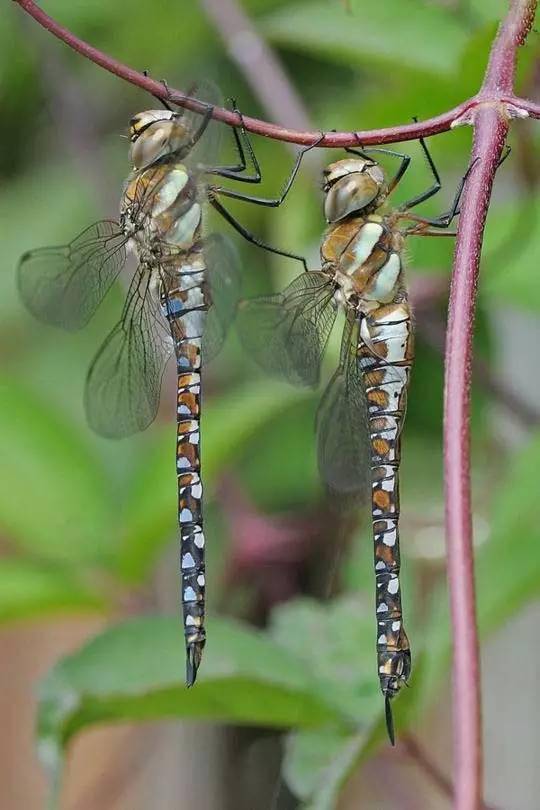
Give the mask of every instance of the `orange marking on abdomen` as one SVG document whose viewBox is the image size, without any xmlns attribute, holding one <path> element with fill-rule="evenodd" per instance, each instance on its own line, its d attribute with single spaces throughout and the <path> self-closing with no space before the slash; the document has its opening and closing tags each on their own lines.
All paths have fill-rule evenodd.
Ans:
<svg viewBox="0 0 540 810">
<path fill-rule="evenodd" d="M 389 454 L 390 448 L 389 442 L 387 440 L 380 438 L 374 438 L 372 441 L 372 446 L 378 456 L 385 456 Z"/>
<path fill-rule="evenodd" d="M 373 492 L 373 502 L 376 506 L 382 510 L 387 510 L 390 504 L 390 497 L 388 492 L 382 489 L 378 489 Z"/>
</svg>

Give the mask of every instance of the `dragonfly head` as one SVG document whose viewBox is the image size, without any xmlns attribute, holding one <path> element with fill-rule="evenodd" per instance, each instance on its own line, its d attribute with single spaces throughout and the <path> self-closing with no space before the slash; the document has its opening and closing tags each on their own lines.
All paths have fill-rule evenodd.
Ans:
<svg viewBox="0 0 540 810">
<path fill-rule="evenodd" d="M 385 195 L 385 181 L 384 174 L 379 164 L 366 158 L 355 157 L 341 160 L 331 164 L 323 171 L 324 181 L 323 189 L 325 193 L 324 211 L 327 222 L 332 223 L 337 222 L 349 215 L 363 213 L 367 210 L 376 208 L 382 201 Z"/>
<path fill-rule="evenodd" d="M 150 110 L 136 114 L 131 120 L 129 128 L 130 139 L 132 143 L 130 157 L 134 169 L 144 169 L 159 159 L 177 151 L 189 141 L 190 136 L 174 112 L 167 110 Z"/>
</svg>

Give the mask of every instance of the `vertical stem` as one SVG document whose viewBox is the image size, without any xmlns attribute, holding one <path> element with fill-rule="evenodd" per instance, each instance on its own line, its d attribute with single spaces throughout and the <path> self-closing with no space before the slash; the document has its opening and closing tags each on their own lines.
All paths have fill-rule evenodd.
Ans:
<svg viewBox="0 0 540 810">
<path fill-rule="evenodd" d="M 478 159 L 463 195 L 449 307 L 446 353 L 445 406 L 444 435 L 448 574 L 453 635 L 453 691 L 455 806 L 456 810 L 477 810 L 481 803 L 483 770 L 481 736 L 480 679 L 479 645 L 475 616 L 474 565 L 471 512 L 469 411 L 475 303 L 483 233 L 495 173 L 508 129 L 508 121 L 497 104 L 478 107 L 474 117 L 475 130 L 472 159 Z"/>
</svg>

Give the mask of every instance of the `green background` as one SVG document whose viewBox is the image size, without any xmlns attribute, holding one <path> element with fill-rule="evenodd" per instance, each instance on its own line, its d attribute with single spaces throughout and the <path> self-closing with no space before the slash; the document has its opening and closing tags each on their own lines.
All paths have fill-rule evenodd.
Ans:
<svg viewBox="0 0 540 810">
<path fill-rule="evenodd" d="M 86 426 L 81 403 L 85 374 L 94 352 L 122 306 L 122 287 L 119 283 L 85 331 L 68 335 L 33 321 L 18 301 L 15 280 L 16 259 L 28 248 L 66 242 L 93 220 L 115 215 L 123 179 L 128 173 L 126 127 L 132 113 L 156 105 L 152 99 L 69 51 L 13 7 L 4 8 L 0 30 L 0 217 L 1 229 L 0 528 L 5 539 L 0 564 L 0 619 L 54 622 L 86 612 L 103 614 L 111 627 L 56 666 L 40 686 L 38 741 L 43 760 L 57 776 L 72 735 L 95 723 L 189 718 L 280 729 L 287 732 L 283 772 L 289 789 L 307 808 L 334 808 L 345 780 L 385 742 L 375 665 L 371 549 L 365 513 L 352 526 L 326 501 L 316 473 L 313 423 L 319 392 L 297 390 L 264 378 L 233 335 L 207 372 L 202 429 L 209 567 L 209 639 L 197 688 L 185 691 L 181 626 L 156 595 L 156 571 L 168 560 L 165 588 L 173 605 L 176 591 L 173 383 L 167 376 L 160 416 L 146 434 L 119 442 L 98 439 Z M 481 0 L 465 4 L 395 0 L 343 3 L 336 1 L 245 0 L 243 7 L 280 58 L 316 129 L 368 129 L 436 115 L 460 102 L 479 87 L 496 24 L 507 4 Z M 415 663 L 410 688 L 395 705 L 399 733 L 420 728 L 448 675 L 450 658 L 444 570 L 441 430 L 443 359 L 435 344 L 444 328 L 446 291 L 451 269 L 452 240 L 410 240 L 406 252 L 412 291 L 441 290 L 417 309 L 417 352 L 403 444 L 402 500 L 405 607 Z M 510 414 L 477 374 L 473 394 L 472 419 L 474 505 L 478 536 L 477 573 L 481 633 L 493 632 L 539 594 L 540 530 L 533 516 L 540 440 L 529 423 L 514 442 Z M 210 77 L 250 115 L 268 118 L 198 4 L 159 0 L 151 5 L 51 0 L 45 9 L 81 37 L 132 66 L 183 89 L 193 77 Z M 498 174 L 484 250 L 475 350 L 490 375 L 505 374 L 498 313 L 511 313 L 513 332 L 537 318 L 540 305 L 537 228 L 538 128 L 519 121 L 511 132 L 512 156 Z M 286 205 L 271 211 L 238 203 L 232 207 L 245 224 L 268 241 L 306 255 L 314 267 L 323 226 L 317 158 L 306 164 Z M 429 216 L 445 211 L 468 162 L 470 131 L 464 128 L 431 139 L 430 146 L 443 178 L 443 191 L 421 209 Z M 242 255 L 244 295 L 280 290 L 298 271 L 293 262 L 263 253 L 232 236 Z M 289 147 L 254 137 L 265 179 L 260 193 L 276 195 L 293 159 Z M 403 145 L 414 165 L 395 195 L 398 203 L 427 187 L 430 175 L 416 143 Z M 531 93 L 539 36 L 534 32 L 519 56 L 518 90 Z M 534 370 L 520 380 L 521 398 L 538 389 L 536 348 L 523 341 L 518 365 Z M 291 601 L 274 606 L 264 582 L 270 558 L 274 582 L 291 581 Z M 339 335 L 335 333 L 325 363 L 327 378 L 338 360 Z M 312 542 L 313 522 L 324 527 L 324 544 Z M 329 149 L 318 153 L 319 161 L 336 159 Z"/>
</svg>

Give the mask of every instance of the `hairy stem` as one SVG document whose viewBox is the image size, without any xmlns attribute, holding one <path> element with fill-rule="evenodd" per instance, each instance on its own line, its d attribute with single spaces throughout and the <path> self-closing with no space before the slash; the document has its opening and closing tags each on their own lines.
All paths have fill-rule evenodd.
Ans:
<svg viewBox="0 0 540 810">
<path fill-rule="evenodd" d="M 458 810 L 477 810 L 481 802 L 483 773 L 479 649 L 475 607 L 473 542 L 471 508 L 469 415 L 474 321 L 478 276 L 484 228 L 495 174 L 509 127 L 509 112 L 504 105 L 489 100 L 470 111 L 468 121 L 474 128 L 472 160 L 476 162 L 463 195 L 456 245 L 448 318 L 445 372 L 444 438 L 448 575 L 453 642 L 453 711 L 455 792 L 454 807 Z M 517 48 L 523 41 L 532 23 L 536 3 L 531 0 L 514 0 L 494 42 L 480 96 L 486 98 L 493 92 L 510 93 L 513 85 Z"/>
</svg>

